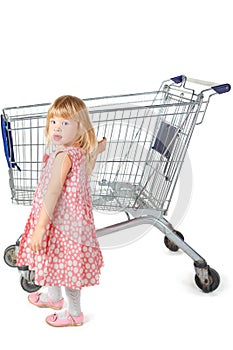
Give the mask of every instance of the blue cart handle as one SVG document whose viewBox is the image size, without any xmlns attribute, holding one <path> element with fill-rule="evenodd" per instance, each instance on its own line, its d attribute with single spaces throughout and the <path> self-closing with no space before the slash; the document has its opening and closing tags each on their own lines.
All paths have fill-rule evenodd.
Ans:
<svg viewBox="0 0 233 350">
<path fill-rule="evenodd" d="M 181 83 L 186 77 L 184 75 L 181 75 L 171 78 L 172 81 L 177 84 Z"/>
<path fill-rule="evenodd" d="M 212 89 L 217 93 L 220 94 L 228 92 L 231 90 L 231 85 L 227 83 L 228 84 L 224 84 L 213 86 L 212 85 Z"/>
<path fill-rule="evenodd" d="M 171 78 L 172 81 L 177 84 L 184 82 L 182 81 L 194 83 L 200 85 L 206 86 L 211 88 L 212 89 L 217 93 L 220 94 L 228 92 L 231 90 L 231 85 L 227 83 L 225 84 L 219 84 L 212 82 L 201 80 L 196 79 L 192 78 L 188 78 L 184 75 L 181 75 Z"/>
</svg>

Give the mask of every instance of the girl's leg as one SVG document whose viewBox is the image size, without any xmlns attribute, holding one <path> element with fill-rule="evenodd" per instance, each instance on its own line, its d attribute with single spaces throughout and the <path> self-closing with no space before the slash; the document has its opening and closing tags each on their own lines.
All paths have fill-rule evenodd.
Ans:
<svg viewBox="0 0 233 350">
<path fill-rule="evenodd" d="M 62 299 L 63 298 L 62 295 L 61 287 L 59 286 L 48 286 L 48 295 L 50 299 L 54 302 L 56 302 Z"/>
<path fill-rule="evenodd" d="M 60 286 L 48 286 L 48 292 L 47 294 L 43 293 L 40 295 L 40 299 L 42 302 L 46 302 L 47 301 L 47 297 L 45 296 L 49 295 L 48 296 L 52 302 L 56 302 L 61 300 L 62 298 L 63 300 L 61 288 Z"/>
<path fill-rule="evenodd" d="M 81 315 L 81 310 L 80 301 L 81 293 L 80 289 L 73 289 L 65 287 L 65 290 L 68 301 L 68 311 L 71 316 L 78 316 L 80 313 Z"/>
</svg>

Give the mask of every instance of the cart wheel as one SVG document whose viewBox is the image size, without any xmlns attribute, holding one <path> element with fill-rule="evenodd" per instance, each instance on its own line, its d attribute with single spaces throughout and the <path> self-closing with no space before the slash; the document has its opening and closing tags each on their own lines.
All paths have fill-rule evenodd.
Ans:
<svg viewBox="0 0 233 350">
<path fill-rule="evenodd" d="M 220 277 L 217 271 L 212 268 L 208 267 L 208 279 L 205 280 L 203 284 L 197 274 L 195 276 L 195 282 L 196 284 L 203 292 L 208 293 L 214 291 L 219 286 L 220 282 Z"/>
<path fill-rule="evenodd" d="M 16 253 L 16 245 L 12 245 L 8 247 L 7 247 L 4 252 L 4 260 L 7 265 L 11 267 L 16 267 L 17 258 Z"/>
<path fill-rule="evenodd" d="M 30 293 L 38 291 L 41 287 L 41 286 L 36 285 L 34 282 L 30 281 L 29 281 L 25 278 L 22 276 L 21 275 L 20 282 L 21 286 L 25 291 Z"/>
<path fill-rule="evenodd" d="M 175 252 L 179 250 L 179 247 L 170 240 L 165 236 L 164 239 L 164 243 L 165 245 L 170 251 Z M 184 237 L 179 231 L 175 231 L 175 234 L 184 241 Z"/>
</svg>

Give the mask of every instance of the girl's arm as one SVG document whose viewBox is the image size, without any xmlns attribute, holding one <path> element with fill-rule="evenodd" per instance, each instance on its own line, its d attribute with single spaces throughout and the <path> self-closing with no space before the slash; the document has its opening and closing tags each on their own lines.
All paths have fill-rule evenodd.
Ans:
<svg viewBox="0 0 233 350">
<path fill-rule="evenodd" d="M 42 242 L 44 234 L 46 230 L 46 227 L 50 222 L 52 218 L 53 214 L 57 201 L 59 197 L 66 178 L 71 168 L 72 164 L 70 158 L 66 152 L 58 153 L 54 161 L 50 180 L 48 186 L 47 191 L 44 197 L 41 210 L 39 216 L 37 224 L 31 238 L 30 244 L 30 248 L 35 252 L 42 248 Z"/>
<path fill-rule="evenodd" d="M 91 174 L 94 168 L 96 161 L 98 155 L 104 151 L 105 151 L 106 147 L 106 142 L 107 140 L 104 136 L 102 140 L 98 142 L 98 145 L 96 149 L 91 153 L 89 158 L 86 163 L 86 172 L 89 176 Z"/>
</svg>

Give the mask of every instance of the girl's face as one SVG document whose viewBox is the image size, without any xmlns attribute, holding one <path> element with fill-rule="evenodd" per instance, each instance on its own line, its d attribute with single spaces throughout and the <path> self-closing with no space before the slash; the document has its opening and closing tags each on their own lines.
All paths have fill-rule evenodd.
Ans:
<svg viewBox="0 0 233 350">
<path fill-rule="evenodd" d="M 78 136 L 78 130 L 79 130 L 77 122 L 71 119 L 66 119 L 59 117 L 54 117 L 50 119 L 49 128 L 49 137 L 52 141 L 55 146 L 63 146 L 67 147 L 72 146 L 75 142 Z"/>
</svg>

